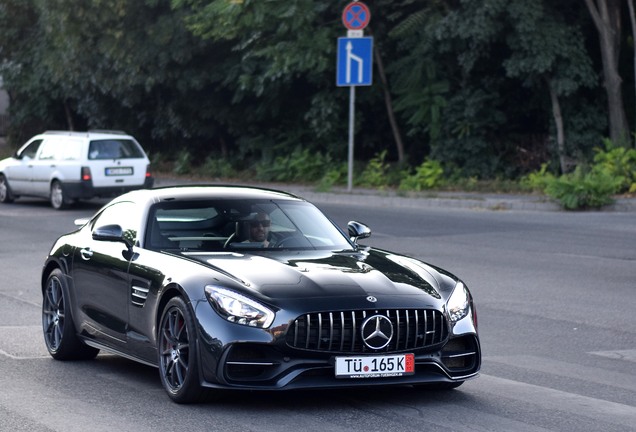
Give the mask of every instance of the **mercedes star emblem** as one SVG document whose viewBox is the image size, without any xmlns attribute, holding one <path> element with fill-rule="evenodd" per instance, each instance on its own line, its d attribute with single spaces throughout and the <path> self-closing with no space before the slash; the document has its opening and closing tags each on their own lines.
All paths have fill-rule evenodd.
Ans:
<svg viewBox="0 0 636 432">
<path fill-rule="evenodd" d="M 366 299 L 368 301 L 373 303 L 377 302 L 377 298 L 373 296 L 369 295 Z"/>
<path fill-rule="evenodd" d="M 375 315 L 370 317 L 364 321 L 361 328 L 362 338 L 366 346 L 372 349 L 378 350 L 387 346 L 391 341 L 393 334 L 393 325 L 387 317 L 380 315 Z"/>
</svg>

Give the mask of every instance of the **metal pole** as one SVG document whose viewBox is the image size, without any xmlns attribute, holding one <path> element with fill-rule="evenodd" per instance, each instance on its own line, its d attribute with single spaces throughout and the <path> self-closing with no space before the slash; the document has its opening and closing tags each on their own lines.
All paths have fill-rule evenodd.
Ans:
<svg viewBox="0 0 636 432">
<path fill-rule="evenodd" d="M 348 180 L 347 191 L 350 192 L 352 191 L 353 178 L 354 152 L 354 126 L 355 112 L 354 108 L 355 104 L 355 86 L 350 86 L 350 96 L 349 119 L 349 132 L 348 155 Z"/>
</svg>

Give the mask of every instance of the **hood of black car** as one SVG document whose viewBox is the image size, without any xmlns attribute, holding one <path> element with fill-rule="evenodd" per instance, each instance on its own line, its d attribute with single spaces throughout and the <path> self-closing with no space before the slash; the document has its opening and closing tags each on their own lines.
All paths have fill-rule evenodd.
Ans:
<svg viewBox="0 0 636 432">
<path fill-rule="evenodd" d="M 368 248 L 355 252 L 305 251 L 293 252 L 272 252 L 248 254 L 231 254 L 199 255 L 193 258 L 244 283 L 247 287 L 270 299 L 346 298 L 374 296 L 380 298 L 391 298 L 408 297 L 421 299 L 426 298 L 429 303 L 437 303 L 446 297 L 456 282 L 452 275 L 442 273 L 437 269 L 418 260 L 374 249 Z"/>
</svg>

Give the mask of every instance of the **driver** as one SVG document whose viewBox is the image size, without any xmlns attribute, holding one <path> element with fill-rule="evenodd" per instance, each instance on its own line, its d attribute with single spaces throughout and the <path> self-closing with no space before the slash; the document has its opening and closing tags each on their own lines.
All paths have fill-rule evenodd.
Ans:
<svg viewBox="0 0 636 432">
<path fill-rule="evenodd" d="M 253 220 L 249 221 L 249 242 L 262 243 L 262 247 L 269 247 L 270 243 L 268 239 L 271 222 L 268 214 L 262 211 L 257 213 Z"/>
</svg>

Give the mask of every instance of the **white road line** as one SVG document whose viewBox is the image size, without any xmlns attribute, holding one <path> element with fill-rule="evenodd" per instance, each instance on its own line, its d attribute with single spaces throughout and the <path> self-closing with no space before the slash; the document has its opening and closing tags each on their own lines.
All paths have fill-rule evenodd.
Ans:
<svg viewBox="0 0 636 432">
<path fill-rule="evenodd" d="M 499 363 L 521 368 L 564 377 L 620 388 L 636 392 L 636 374 L 632 375 L 613 371 L 601 368 L 579 365 L 550 359 L 544 357 L 532 356 L 515 355 L 511 356 L 492 356 L 484 357 L 484 362 L 492 362 Z"/>
<path fill-rule="evenodd" d="M 636 423 L 636 406 L 632 406 L 575 394 L 539 386 L 487 375 L 481 375 L 482 384 L 479 391 L 495 394 L 500 397 L 508 398 L 541 407 L 550 411 L 559 411 L 608 423 L 633 428 Z"/>
<path fill-rule="evenodd" d="M 590 352 L 589 354 L 600 356 L 612 359 L 629 361 L 636 363 L 636 350 L 617 350 L 615 351 L 600 351 Z"/>
</svg>

